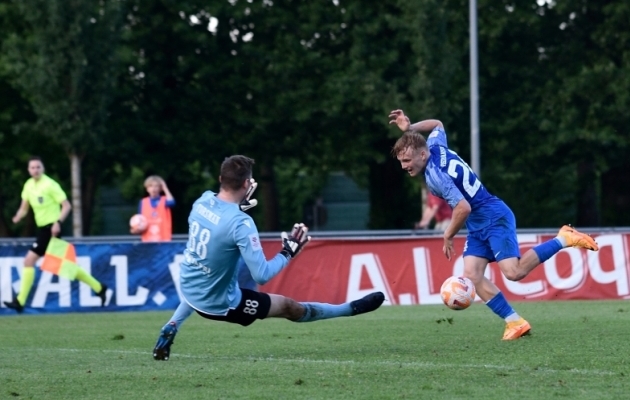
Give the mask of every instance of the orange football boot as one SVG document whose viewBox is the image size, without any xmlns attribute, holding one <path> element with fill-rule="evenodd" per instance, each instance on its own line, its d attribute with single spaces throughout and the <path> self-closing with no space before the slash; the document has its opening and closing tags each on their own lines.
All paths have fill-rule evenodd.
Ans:
<svg viewBox="0 0 630 400">
<path fill-rule="evenodd" d="M 502 340 L 506 341 L 511 340 L 515 340 L 521 337 L 529 334 L 531 329 L 531 325 L 527 321 L 521 317 L 519 320 L 507 323 Z"/>
<path fill-rule="evenodd" d="M 570 225 L 565 225 L 558 231 L 558 236 L 563 237 L 566 241 L 568 246 L 573 247 L 577 247 L 586 249 L 594 251 L 598 251 L 599 247 L 593 238 L 589 235 L 582 233 L 578 231 Z"/>
</svg>

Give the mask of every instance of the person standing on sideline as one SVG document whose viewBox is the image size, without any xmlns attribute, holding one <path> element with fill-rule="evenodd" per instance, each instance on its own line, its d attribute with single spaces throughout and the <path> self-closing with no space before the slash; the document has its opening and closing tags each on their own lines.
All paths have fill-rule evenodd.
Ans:
<svg viewBox="0 0 630 400">
<path fill-rule="evenodd" d="M 299 302 L 281 295 L 259 292 L 238 287 L 237 259 L 242 257 L 250 270 L 255 281 L 263 285 L 283 270 L 301 251 L 310 240 L 307 227 L 303 224 L 295 224 L 290 234 L 282 232 L 282 248 L 272 259 L 267 260 L 262 248 L 258 231 L 253 219 L 243 211 L 243 203 L 247 203 L 255 184 L 252 175 L 254 160 L 242 155 L 235 155 L 224 159 L 220 169 L 220 185 L 219 194 L 207 190 L 193 205 L 189 217 L 189 236 L 180 270 L 180 289 L 183 300 L 170 321 L 162 328 L 153 352 L 154 360 L 169 360 L 171 347 L 178 329 L 177 318 L 186 319 L 193 310 L 203 318 L 248 326 L 258 319 L 283 318 L 296 322 L 308 322 L 345 316 L 353 316 L 373 311 L 380 307 L 384 300 L 384 295 L 380 292 L 371 293 L 361 299 L 338 305 L 310 302 Z"/>
<path fill-rule="evenodd" d="M 141 234 L 141 240 L 144 242 L 151 242 L 170 241 L 172 237 L 172 227 L 171 208 L 175 206 L 175 201 L 165 182 L 160 176 L 153 175 L 146 178 L 144 184 L 148 196 L 140 200 L 138 212 L 146 218 L 147 222 L 147 229 L 143 232 L 139 232 L 131 229 L 132 234 Z M 160 195 L 163 191 L 164 195 Z"/>
<path fill-rule="evenodd" d="M 421 220 L 415 226 L 416 229 L 427 229 L 433 219 L 435 218 L 435 224 L 433 229 L 441 231 L 445 231 L 451 221 L 452 215 L 452 210 L 448 203 L 445 200 L 434 195 L 429 191 L 427 191 L 427 195 L 425 207 Z"/>
<path fill-rule="evenodd" d="M 428 189 L 437 196 L 446 200 L 453 209 L 452 219 L 443 236 L 444 241 L 443 252 L 449 261 L 454 255 L 453 238 L 465 224 L 468 231 L 467 239 L 463 249 L 464 276 L 471 279 L 479 296 L 491 310 L 507 322 L 502 340 L 514 340 L 530 332 L 531 325 L 517 314 L 494 283 L 483 275 L 489 262 L 496 261 L 504 276 L 509 280 L 516 281 L 523 279 L 536 267 L 566 247 L 576 247 L 595 251 L 599 249 L 597 243 L 589 236 L 568 225 L 563 226 L 556 237 L 532 248 L 521 256 L 517 239 L 515 217 L 510 208 L 499 198 L 489 193 L 471 168 L 453 151 L 448 148 L 446 135 L 442 122 L 433 118 L 412 124 L 402 110 L 394 110 L 389 114 L 390 124 L 395 124 L 404 132 L 392 148 L 392 155 L 398 159 L 402 167 L 412 177 L 424 175 Z M 421 135 L 422 131 L 429 133 L 427 140 Z"/>
<path fill-rule="evenodd" d="M 62 223 L 68 216 L 72 208 L 64 192 L 56 181 L 46 175 L 43 162 L 40 157 L 32 156 L 28 162 L 28 171 L 31 177 L 24 185 L 21 195 L 22 201 L 18 210 L 12 219 L 13 223 L 18 223 L 28 213 L 29 207 L 33 209 L 35 220 L 37 227 L 36 240 L 26 255 L 21 277 L 20 292 L 9 302 L 3 302 L 6 307 L 14 309 L 19 313 L 23 312 L 26 301 L 34 282 L 35 272 L 34 267 L 36 263 L 45 253 L 52 236 L 59 237 Z M 101 298 L 101 305 L 105 306 L 107 286 L 102 284 L 80 267 L 75 278 L 85 283 Z"/>
</svg>

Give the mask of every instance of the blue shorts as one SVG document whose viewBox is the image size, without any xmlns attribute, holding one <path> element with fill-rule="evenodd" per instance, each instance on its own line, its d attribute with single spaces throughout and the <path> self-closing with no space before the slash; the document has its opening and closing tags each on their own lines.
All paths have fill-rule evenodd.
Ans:
<svg viewBox="0 0 630 400">
<path fill-rule="evenodd" d="M 514 257 L 520 258 L 520 251 L 516 233 L 516 221 L 513 213 L 510 211 L 489 226 L 481 230 L 469 233 L 464 247 L 463 256 L 474 256 L 487 259 L 491 262 Z"/>
</svg>

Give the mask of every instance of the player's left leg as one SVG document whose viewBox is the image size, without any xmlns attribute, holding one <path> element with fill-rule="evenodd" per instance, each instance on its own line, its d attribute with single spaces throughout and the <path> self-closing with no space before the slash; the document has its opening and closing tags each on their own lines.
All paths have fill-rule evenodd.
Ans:
<svg viewBox="0 0 630 400">
<path fill-rule="evenodd" d="M 384 301 L 384 295 L 380 292 L 375 292 L 367 295 L 360 299 L 338 305 L 332 304 L 312 302 L 298 302 L 290 298 L 280 295 L 253 291 L 246 289 L 241 289 L 242 295 L 241 302 L 235 309 L 231 309 L 226 315 L 213 315 L 198 311 L 197 313 L 207 319 L 229 322 L 247 326 L 259 319 L 274 318 L 285 318 L 295 322 L 310 322 L 325 319 L 358 315 L 373 311 L 380 307 Z"/>
<path fill-rule="evenodd" d="M 489 227 L 479 232 L 469 233 L 463 254 L 464 258 L 464 275 L 474 282 L 476 291 L 480 297 L 492 311 L 506 322 L 503 340 L 514 340 L 530 332 L 531 326 L 514 310 L 500 290 L 489 280 L 483 275 L 489 261 L 494 261 L 495 257 L 504 254 L 509 257 L 514 254 L 518 255 L 518 246 L 515 237 L 511 246 L 505 246 L 505 233 L 501 225 Z M 503 239 L 501 250 L 496 249 L 499 238 Z"/>
<path fill-rule="evenodd" d="M 332 304 L 315 302 L 298 302 L 290 298 L 284 296 L 273 294 L 269 294 L 271 301 L 271 306 L 267 317 L 285 318 L 295 322 L 309 322 L 326 319 L 358 315 L 373 311 L 379 308 L 384 301 L 384 294 L 381 292 L 374 292 L 363 297 L 363 298 L 349 302 L 336 305 Z"/>
<path fill-rule="evenodd" d="M 46 248 L 52 236 L 52 224 L 41 227 L 38 227 L 36 233 L 36 239 L 27 253 L 24 260 L 24 266 L 22 273 L 19 293 L 14 298 L 11 302 L 4 302 L 5 306 L 15 309 L 19 313 L 23 312 L 23 310 L 34 282 L 35 272 L 35 263 L 45 254 Z"/>
<path fill-rule="evenodd" d="M 101 306 L 104 307 L 107 301 L 107 291 L 108 287 L 96 279 L 89 273 L 85 270 L 83 268 L 79 267 L 76 275 L 76 279 L 86 284 L 100 297 L 101 301 Z"/>
<path fill-rule="evenodd" d="M 284 296 L 259 292 L 241 288 L 241 300 L 237 307 L 228 311 L 226 315 L 217 315 L 195 310 L 200 316 L 207 319 L 238 324 L 244 326 L 249 326 L 257 320 L 271 317 L 284 318 L 297 322 L 307 322 L 344 316 L 353 316 L 376 310 L 384 302 L 384 295 L 380 292 L 375 292 L 355 301 L 338 305 L 308 302 L 301 303 Z M 177 328 L 174 323 L 169 323 L 163 329 L 154 350 L 154 360 L 168 360 L 170 356 L 170 347 L 177 332 Z M 185 316 L 189 315 L 187 308 L 181 306 L 177 308 Z"/>
<path fill-rule="evenodd" d="M 16 296 L 11 301 L 7 302 L 5 300 L 4 305 L 8 308 L 15 309 L 18 313 L 22 313 L 27 299 L 34 282 L 35 272 L 34 265 L 41 256 L 32 249 L 28 251 L 24 261 L 24 265 L 20 282 L 20 290 Z"/>
<path fill-rule="evenodd" d="M 475 285 L 475 290 L 479 296 L 491 310 L 496 315 L 505 320 L 506 324 L 502 340 L 514 340 L 529 333 L 531 329 L 530 324 L 517 313 L 508 302 L 503 294 L 496 285 L 484 276 L 484 272 L 487 266 L 488 260 L 482 257 L 470 256 L 464 256 L 464 276 L 468 277 Z"/>
<path fill-rule="evenodd" d="M 184 301 L 181 301 L 175 312 L 166 325 L 163 326 L 153 351 L 153 358 L 156 360 L 162 360 L 166 361 L 169 359 L 171 346 L 174 342 L 174 339 L 183 322 L 195 311 L 189 304 Z"/>
</svg>

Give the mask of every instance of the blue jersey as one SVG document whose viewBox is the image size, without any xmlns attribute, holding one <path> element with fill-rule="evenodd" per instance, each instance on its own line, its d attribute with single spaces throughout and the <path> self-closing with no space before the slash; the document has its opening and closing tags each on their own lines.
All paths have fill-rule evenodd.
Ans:
<svg viewBox="0 0 630 400">
<path fill-rule="evenodd" d="M 240 210 L 238 204 L 223 201 L 215 196 L 215 192 L 207 191 L 194 203 L 189 218 L 189 238 L 180 271 L 181 292 L 184 298 L 194 309 L 213 315 L 226 315 L 229 310 L 237 307 L 241 300 L 242 294 L 238 284 L 238 275 L 237 262 L 241 255 L 256 282 L 263 284 L 276 275 L 288 264 L 287 258 L 280 253 L 268 262 L 264 256 L 257 228 L 252 218 Z"/>
<path fill-rule="evenodd" d="M 435 127 L 428 137 L 427 142 L 430 154 L 426 167 L 425 175 L 428 188 L 433 194 L 446 200 L 453 209 L 463 198 L 470 204 L 471 212 L 466 222 L 466 227 L 469 232 L 479 231 L 491 225 L 507 213 L 511 212 L 505 203 L 494 195 L 490 194 L 469 166 L 453 151 L 448 148 L 446 134 L 442 127 Z"/>
</svg>

